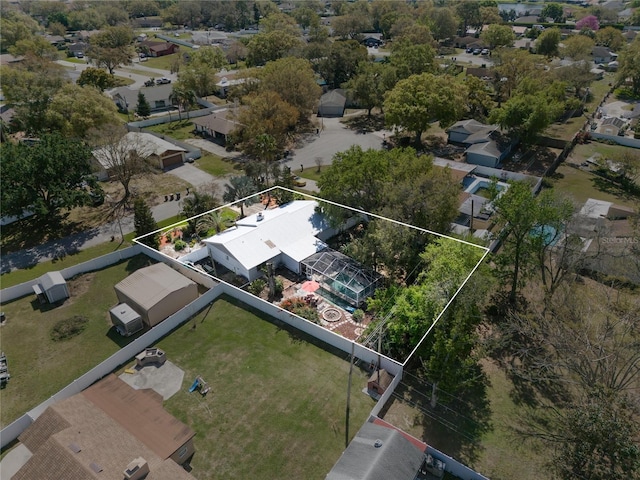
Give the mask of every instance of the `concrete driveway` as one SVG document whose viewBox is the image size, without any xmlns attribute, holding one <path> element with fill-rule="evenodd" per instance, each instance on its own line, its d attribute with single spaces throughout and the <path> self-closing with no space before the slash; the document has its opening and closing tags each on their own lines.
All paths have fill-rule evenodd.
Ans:
<svg viewBox="0 0 640 480">
<path fill-rule="evenodd" d="M 166 173 L 173 175 L 187 182 L 197 188 L 211 183 L 216 181 L 216 178 L 191 164 L 186 163 L 166 171 Z"/>
<path fill-rule="evenodd" d="M 320 158 L 323 165 L 330 165 L 335 154 L 349 149 L 352 145 L 358 145 L 364 150 L 373 149 L 378 150 L 382 149 L 382 143 L 385 135 L 389 136 L 390 132 L 382 131 L 367 133 L 358 133 L 348 128 L 342 123 L 340 118 L 325 118 L 319 120 L 323 128 L 318 135 L 309 135 L 303 146 L 294 150 L 284 163 L 291 168 L 292 172 L 298 173 L 302 164 L 306 168 L 316 168 L 316 158 Z"/>
</svg>

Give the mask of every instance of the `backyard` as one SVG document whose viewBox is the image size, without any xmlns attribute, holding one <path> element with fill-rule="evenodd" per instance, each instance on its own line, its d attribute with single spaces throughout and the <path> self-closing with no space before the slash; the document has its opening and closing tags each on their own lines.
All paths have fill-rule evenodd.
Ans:
<svg viewBox="0 0 640 480">
<path fill-rule="evenodd" d="M 331 352 L 326 345 L 290 329 L 228 297 L 224 297 L 158 343 L 159 347 L 166 351 L 169 359 L 185 371 L 183 389 L 164 404 L 169 411 L 196 431 L 195 443 L 196 453 L 192 463 L 194 476 L 200 479 L 292 478 L 323 479 L 344 450 L 346 393 L 349 365 L 343 352 Z M 368 416 L 375 402 L 361 391 L 366 384 L 367 374 L 356 368 L 353 377 L 349 433 L 352 438 Z M 191 381 L 199 374 L 212 388 L 206 396 L 187 392 Z"/>
<path fill-rule="evenodd" d="M 72 296 L 59 306 L 40 306 L 34 294 L 0 305 L 6 316 L 6 323 L 0 327 L 2 349 L 7 356 L 11 378 L 7 386 L 0 391 L 0 423 L 3 427 L 42 402 L 109 356 L 119 350 L 125 340 L 114 332 L 110 325 L 108 310 L 118 303 L 113 286 L 134 271 L 151 263 L 148 257 L 140 255 L 98 271 L 85 274 L 67 282 Z M 69 320 L 75 316 L 87 318 L 84 330 L 74 336 L 56 341 L 52 339 L 52 329 L 57 322 Z"/>
</svg>

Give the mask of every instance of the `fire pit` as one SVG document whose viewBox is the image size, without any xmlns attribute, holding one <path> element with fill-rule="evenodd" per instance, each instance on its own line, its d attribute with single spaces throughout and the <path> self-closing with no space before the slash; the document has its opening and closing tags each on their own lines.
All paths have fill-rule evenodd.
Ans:
<svg viewBox="0 0 640 480">
<path fill-rule="evenodd" d="M 330 322 L 336 322 L 342 319 L 342 314 L 339 309 L 332 307 L 328 307 L 322 312 L 322 316 L 325 321 Z"/>
</svg>

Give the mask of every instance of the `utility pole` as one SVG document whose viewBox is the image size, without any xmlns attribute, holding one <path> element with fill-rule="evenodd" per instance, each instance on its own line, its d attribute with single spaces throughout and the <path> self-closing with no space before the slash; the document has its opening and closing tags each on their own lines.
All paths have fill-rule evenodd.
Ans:
<svg viewBox="0 0 640 480">
<path fill-rule="evenodd" d="M 350 407 L 350 397 L 352 378 L 353 365 L 354 361 L 354 355 L 355 341 L 356 340 L 352 341 L 352 346 L 350 360 L 350 365 L 348 379 L 347 393 L 346 414 L 345 437 L 345 448 L 347 448 L 349 443 L 349 429 Z"/>
</svg>

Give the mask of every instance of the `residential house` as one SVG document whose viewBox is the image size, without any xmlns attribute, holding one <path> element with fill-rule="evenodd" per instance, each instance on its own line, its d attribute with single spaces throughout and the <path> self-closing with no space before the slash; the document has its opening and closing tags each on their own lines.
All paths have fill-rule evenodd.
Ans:
<svg viewBox="0 0 640 480">
<path fill-rule="evenodd" d="M 336 463 L 327 475 L 325 480 L 385 480 L 389 479 L 398 480 L 415 480 L 423 468 L 426 458 L 425 451 L 427 445 L 417 440 L 413 441 L 409 440 L 407 435 L 383 422 L 367 422 L 362 426 Z"/>
<path fill-rule="evenodd" d="M 322 95 L 319 104 L 317 113 L 319 117 L 342 117 L 346 108 L 347 98 L 343 90 L 339 89 L 336 89 Z"/>
<path fill-rule="evenodd" d="M 24 60 L 24 56 L 15 56 L 11 54 L 7 53 L 3 54 L 0 54 L 0 65 L 6 65 L 20 62 Z"/>
<path fill-rule="evenodd" d="M 163 23 L 161 17 L 155 16 L 148 17 L 140 17 L 133 20 L 138 28 L 157 28 L 162 27 Z"/>
<path fill-rule="evenodd" d="M 331 237 L 335 232 L 326 219 L 316 211 L 317 203 L 313 201 L 295 201 L 276 208 L 266 210 L 237 221 L 235 226 L 205 240 L 211 258 L 235 273 L 252 281 L 261 276 L 260 267 L 269 261 L 277 266 L 281 264 L 294 273 L 300 273 L 302 260 L 328 247 L 324 241 Z"/>
<path fill-rule="evenodd" d="M 594 63 L 599 64 L 607 64 L 617 59 L 617 54 L 611 52 L 607 47 L 601 46 L 594 46 L 591 53 L 593 58 Z"/>
<path fill-rule="evenodd" d="M 376 48 L 380 47 L 385 44 L 384 43 L 382 39 L 374 36 L 369 35 L 363 39 L 362 44 L 370 48 Z"/>
<path fill-rule="evenodd" d="M 171 95 L 174 87 L 170 84 L 163 84 L 150 87 L 143 87 L 139 89 L 131 89 L 127 87 L 120 87 L 112 91 L 111 95 L 114 101 L 120 110 L 124 112 L 134 112 L 137 106 L 139 92 L 143 93 L 150 106 L 151 113 L 165 110 L 172 106 Z"/>
<path fill-rule="evenodd" d="M 107 147 L 99 148 L 93 151 L 93 163 L 96 175 L 99 180 L 104 181 L 108 180 L 112 175 L 112 170 L 120 160 L 121 151 L 125 149 L 143 157 L 148 158 L 150 162 L 155 164 L 159 169 L 165 169 L 184 163 L 186 149 L 185 149 L 149 133 L 128 132 L 121 140 L 123 147 L 119 148 L 111 149 Z"/>
<path fill-rule="evenodd" d="M 239 128 L 242 125 L 236 121 L 234 110 L 230 109 L 213 111 L 211 114 L 201 117 L 195 118 L 192 120 L 196 132 L 204 136 L 216 139 L 222 139 L 226 143 L 230 134 Z"/>
<path fill-rule="evenodd" d="M 619 118 L 615 117 L 608 117 L 603 120 L 597 130 L 600 133 L 616 136 L 620 134 L 622 130 L 626 125 L 625 121 Z"/>
<path fill-rule="evenodd" d="M 59 35 L 45 35 L 44 37 L 51 45 L 57 47 L 55 48 L 61 49 L 65 46 L 65 42 L 66 42 L 64 37 Z"/>
<path fill-rule="evenodd" d="M 227 76 L 223 76 L 216 84 L 216 95 L 221 98 L 226 98 L 229 92 L 229 89 L 237 85 L 242 85 L 247 80 L 244 78 L 235 78 Z"/>
<path fill-rule="evenodd" d="M 494 125 L 486 125 L 474 120 L 466 120 L 457 122 L 447 130 L 449 143 L 460 144 L 466 146 L 465 155 L 467 163 L 495 168 L 499 166 L 503 160 L 507 157 L 515 143 L 500 131 L 498 126 Z"/>
<path fill-rule="evenodd" d="M 179 49 L 178 45 L 170 42 L 162 42 L 150 40 L 145 40 L 139 43 L 140 49 L 152 57 L 159 57 L 169 55 L 177 52 Z"/>
<path fill-rule="evenodd" d="M 52 480 L 137 479 L 146 478 L 160 480 L 196 480 L 182 467 L 188 465 L 195 451 L 193 440 L 196 432 L 164 410 L 161 395 L 150 389 L 136 390 L 115 375 L 111 374 L 82 392 L 50 405 L 19 437 L 20 442 L 27 448 L 31 456 L 12 478 L 16 480 Z"/>
<path fill-rule="evenodd" d="M 85 55 L 89 46 L 87 43 L 80 41 L 81 42 L 76 42 L 69 45 L 68 45 L 67 49 L 70 54 L 75 57 L 81 57 Z"/>
</svg>

